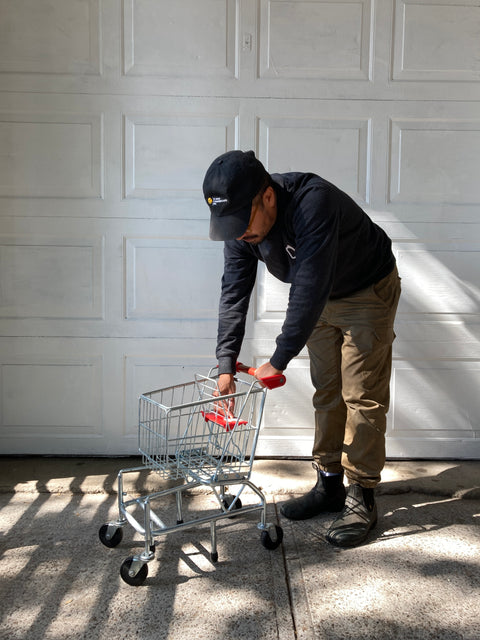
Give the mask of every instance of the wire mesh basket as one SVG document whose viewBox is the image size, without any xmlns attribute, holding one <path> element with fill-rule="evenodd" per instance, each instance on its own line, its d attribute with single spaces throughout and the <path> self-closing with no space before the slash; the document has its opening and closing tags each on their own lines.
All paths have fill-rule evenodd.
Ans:
<svg viewBox="0 0 480 640">
<path fill-rule="evenodd" d="M 194 381 L 142 394 L 139 400 L 139 450 L 143 457 L 144 465 L 169 478 L 192 478 L 205 482 L 214 482 L 234 477 L 249 477 L 253 460 L 265 398 L 266 389 L 257 383 L 237 379 L 237 392 L 231 396 L 235 398 L 235 414 L 227 410 L 225 400 L 226 396 L 218 397 L 217 383 L 214 377 L 196 375 Z"/>
</svg>

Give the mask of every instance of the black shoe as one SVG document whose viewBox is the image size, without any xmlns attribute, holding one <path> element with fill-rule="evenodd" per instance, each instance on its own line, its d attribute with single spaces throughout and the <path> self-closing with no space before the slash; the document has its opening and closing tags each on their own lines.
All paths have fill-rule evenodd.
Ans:
<svg viewBox="0 0 480 640">
<path fill-rule="evenodd" d="M 342 512 L 334 521 L 327 532 L 326 537 L 327 541 L 334 545 L 342 547 L 353 547 L 359 545 L 366 539 L 369 532 L 377 524 L 377 508 L 374 499 L 373 489 L 364 488 L 357 484 L 353 484 L 348 487 L 345 506 Z"/>
<path fill-rule="evenodd" d="M 317 483 L 310 491 L 301 497 L 292 499 L 281 505 L 281 513 L 286 517 L 293 520 L 302 520 L 311 518 L 324 512 L 337 512 L 343 509 L 345 501 L 345 488 L 343 482 L 343 473 L 327 476 L 323 474 L 315 463 L 313 465 L 317 472 Z"/>
</svg>

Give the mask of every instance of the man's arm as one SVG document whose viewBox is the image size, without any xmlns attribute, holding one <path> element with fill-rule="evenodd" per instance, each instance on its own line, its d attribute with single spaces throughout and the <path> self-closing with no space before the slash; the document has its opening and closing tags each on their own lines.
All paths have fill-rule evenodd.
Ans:
<svg viewBox="0 0 480 640">
<path fill-rule="evenodd" d="M 233 374 L 245 333 L 245 327 L 250 298 L 255 283 L 258 260 L 248 247 L 238 241 L 227 241 L 224 248 L 224 267 L 219 308 L 218 328 L 216 354 L 219 366 L 219 374 Z"/>
</svg>

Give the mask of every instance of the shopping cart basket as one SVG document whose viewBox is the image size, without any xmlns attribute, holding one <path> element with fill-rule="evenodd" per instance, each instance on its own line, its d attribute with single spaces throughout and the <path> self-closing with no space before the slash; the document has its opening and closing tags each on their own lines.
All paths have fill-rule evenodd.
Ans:
<svg viewBox="0 0 480 640">
<path fill-rule="evenodd" d="M 283 374 L 259 380 L 248 376 L 236 378 L 236 393 L 219 397 L 216 368 L 206 376 L 196 375 L 193 381 L 142 394 L 139 399 L 139 450 L 142 455 L 143 466 L 120 470 L 118 474 L 118 519 L 103 525 L 98 532 L 101 542 L 111 549 L 122 542 L 124 527 L 129 524 L 144 537 L 144 552 L 128 557 L 121 566 L 120 573 L 125 582 L 133 586 L 142 585 L 148 574 L 148 563 L 155 557 L 155 537 L 209 522 L 211 532 L 211 561 L 218 561 L 216 524 L 219 520 L 261 510 L 260 528 L 262 545 L 268 549 L 276 549 L 280 544 L 284 535 L 280 526 L 266 522 L 266 501 L 262 492 L 250 479 L 267 390 L 283 385 L 285 381 Z M 152 470 L 164 478 L 181 482 L 160 491 L 128 500 L 125 497 L 123 478 L 126 473 Z M 219 510 L 201 517 L 184 520 L 182 494 L 198 486 L 208 487 L 218 501 Z M 176 499 L 176 523 L 167 525 L 152 507 L 152 503 L 173 494 Z M 243 505 L 239 496 L 248 486 L 259 499 L 255 504 Z M 255 370 L 238 363 L 237 372 L 254 376 Z M 136 516 L 139 508 L 141 517 Z"/>
</svg>

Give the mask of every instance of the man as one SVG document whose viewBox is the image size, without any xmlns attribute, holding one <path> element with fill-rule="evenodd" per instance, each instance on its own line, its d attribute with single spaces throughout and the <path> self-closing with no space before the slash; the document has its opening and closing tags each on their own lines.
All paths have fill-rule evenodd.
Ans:
<svg viewBox="0 0 480 640">
<path fill-rule="evenodd" d="M 271 359 L 256 370 L 256 378 L 280 374 L 306 344 L 309 353 L 311 376 L 314 387 L 315 431 L 313 456 L 318 481 L 309 492 L 282 505 L 282 513 L 289 519 L 306 519 L 324 512 L 340 512 L 327 532 L 327 541 L 342 547 L 356 546 L 364 541 L 378 519 L 374 492 L 385 462 L 385 433 L 389 396 L 394 318 L 400 294 L 400 282 L 389 238 L 349 196 L 319 176 L 309 173 L 268 174 L 253 152 L 230 151 L 215 159 L 204 176 L 203 191 L 211 212 L 210 239 L 224 241 L 224 272 L 222 280 L 216 356 L 219 364 L 219 391 L 223 395 L 235 392 L 234 371 L 244 336 L 247 311 L 256 276 L 259 259 L 276 278 L 291 284 L 285 320 Z M 350 482 L 346 492 L 343 479 L 344 472 Z"/>
</svg>

